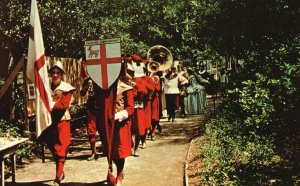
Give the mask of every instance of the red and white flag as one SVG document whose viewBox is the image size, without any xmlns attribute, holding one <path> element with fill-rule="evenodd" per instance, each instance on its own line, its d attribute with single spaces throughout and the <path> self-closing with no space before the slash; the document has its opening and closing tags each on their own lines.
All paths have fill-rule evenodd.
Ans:
<svg viewBox="0 0 300 186">
<path fill-rule="evenodd" d="M 31 4 L 30 23 L 29 43 L 28 52 L 27 72 L 27 76 L 32 83 L 34 84 L 36 92 L 36 136 L 39 137 L 43 130 L 44 130 L 52 123 L 51 117 L 50 102 L 51 98 L 50 85 L 44 50 L 44 45 L 43 41 L 40 20 L 36 0 L 32 0 Z"/>
</svg>

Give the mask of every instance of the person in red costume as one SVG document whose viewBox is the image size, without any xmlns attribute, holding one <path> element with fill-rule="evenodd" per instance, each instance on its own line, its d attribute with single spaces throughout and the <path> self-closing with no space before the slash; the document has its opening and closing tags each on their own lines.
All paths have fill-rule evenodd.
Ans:
<svg viewBox="0 0 300 186">
<path fill-rule="evenodd" d="M 158 126 L 159 126 L 159 122 L 160 116 L 159 117 L 160 107 L 160 94 L 161 88 L 159 75 L 158 77 L 155 72 L 151 77 L 152 77 L 154 84 L 154 90 L 152 96 L 152 100 L 151 105 L 152 103 L 151 120 L 151 125 L 152 125 L 150 134 L 151 136 L 151 140 L 154 141 L 155 139 L 155 131 Z"/>
<path fill-rule="evenodd" d="M 131 155 L 131 147 L 132 143 L 131 138 L 131 117 L 134 111 L 134 98 L 133 87 L 129 86 L 126 81 L 122 81 L 122 77 L 120 77 L 118 82 L 117 93 L 115 113 L 115 118 L 114 137 L 113 141 L 112 160 L 115 164 L 117 169 L 116 185 L 121 185 L 123 177 L 123 171 L 125 163 L 125 158 Z"/>
<path fill-rule="evenodd" d="M 152 113 L 152 97 L 154 89 L 154 82 L 152 78 L 151 79 L 150 74 L 147 69 L 148 68 L 144 68 L 145 74 L 147 74 L 143 77 L 147 90 L 147 94 L 145 95 L 144 102 L 145 117 L 146 131 L 144 135 L 143 137 L 142 135 L 142 148 L 145 148 L 146 146 L 146 141 L 148 132 L 149 130 L 149 134 L 150 133 L 152 126 L 151 127 Z M 147 65 L 148 64 L 144 65 L 147 66 Z"/>
<path fill-rule="evenodd" d="M 51 85 L 51 94 L 53 99 L 51 103 L 51 111 L 52 123 L 42 134 L 41 139 L 45 141 L 53 156 L 55 160 L 56 164 L 56 176 L 53 185 L 55 186 L 59 186 L 61 182 L 64 178 L 64 166 L 66 159 L 68 150 L 70 143 L 70 122 L 71 118 L 69 108 L 73 94 L 75 88 L 70 85 L 62 80 L 63 78 L 64 71 L 62 63 L 58 61 L 49 69 L 49 71 L 52 80 Z"/>
<path fill-rule="evenodd" d="M 139 144 L 142 138 L 146 133 L 145 113 L 144 106 L 144 99 L 148 92 L 146 86 L 145 82 L 143 78 L 145 76 L 144 71 L 145 65 L 141 61 L 141 57 L 137 55 L 132 55 L 132 59 L 131 64 L 129 61 L 127 69 L 133 72 L 134 78 L 133 76 L 134 85 L 135 83 L 134 90 L 135 94 L 134 101 L 134 113 L 132 127 L 132 131 L 134 138 L 133 156 L 137 157 L 139 156 L 138 149 Z"/>
<path fill-rule="evenodd" d="M 91 78 L 86 78 L 83 83 L 82 87 L 83 87 L 80 92 L 81 96 L 86 96 L 84 95 L 88 94 L 87 107 L 87 129 L 88 137 L 90 142 L 92 153 L 92 155 L 86 160 L 90 161 L 95 159 L 96 161 L 98 158 L 98 156 L 96 152 L 96 135 L 97 131 L 96 124 L 96 114 L 98 109 L 96 108 L 98 107 L 96 103 L 96 97 L 95 93 L 96 89 L 95 89 L 97 85 L 95 84 Z"/>
<path fill-rule="evenodd" d="M 97 116 L 97 126 L 100 131 L 103 135 L 101 139 L 103 142 L 104 153 L 107 157 L 108 162 L 108 166 L 107 183 L 114 185 L 121 185 L 123 177 L 124 172 L 125 158 L 131 155 L 131 149 L 132 145 L 131 132 L 132 117 L 134 110 L 134 94 L 132 84 L 132 80 L 129 75 L 126 74 L 126 67 L 124 62 L 122 65 L 121 72 L 118 79 L 112 86 L 112 90 L 108 92 L 100 91 L 99 106 L 104 106 L 103 104 L 100 104 L 105 95 L 109 100 L 105 106 L 108 112 L 107 114 L 101 114 L 101 111 Z M 109 125 L 104 125 L 103 121 L 105 121 L 103 117 L 107 117 L 110 122 Z M 116 166 L 117 170 L 116 177 L 113 173 L 113 162 Z M 111 129 L 110 126 L 114 126 Z"/>
</svg>

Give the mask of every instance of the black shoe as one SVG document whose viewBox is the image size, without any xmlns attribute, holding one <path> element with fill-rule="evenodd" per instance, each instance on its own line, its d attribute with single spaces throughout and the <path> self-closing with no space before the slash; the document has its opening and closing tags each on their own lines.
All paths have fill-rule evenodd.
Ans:
<svg viewBox="0 0 300 186">
<path fill-rule="evenodd" d="M 172 122 L 175 122 L 175 118 L 172 118 Z"/>
<path fill-rule="evenodd" d="M 171 116 L 168 117 L 168 122 L 170 122 L 171 118 Z"/>
</svg>

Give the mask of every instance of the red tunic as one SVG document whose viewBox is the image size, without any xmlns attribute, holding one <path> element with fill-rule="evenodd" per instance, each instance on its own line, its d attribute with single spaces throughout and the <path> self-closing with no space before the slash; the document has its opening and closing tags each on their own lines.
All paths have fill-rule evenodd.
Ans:
<svg viewBox="0 0 300 186">
<path fill-rule="evenodd" d="M 135 95 L 134 100 L 135 104 L 134 108 L 135 108 L 133 119 L 132 128 L 132 133 L 141 136 L 145 134 L 146 130 L 145 116 L 144 105 L 144 97 L 147 93 L 147 89 L 144 81 L 143 78 L 139 77 L 140 78 L 135 78 L 133 79 L 136 84 L 135 88 L 134 86 Z"/>
<path fill-rule="evenodd" d="M 103 145 L 103 152 L 106 157 L 107 155 L 107 157 L 110 162 L 112 155 L 113 138 L 114 134 L 114 126 L 115 122 L 114 120 L 115 104 L 117 88 L 117 84 L 116 82 L 107 90 L 99 90 L 96 99 L 97 104 L 99 109 L 98 110 L 96 117 L 97 130 L 101 137 L 101 141 Z M 97 89 L 99 88 L 100 89 L 98 86 Z"/>
<path fill-rule="evenodd" d="M 146 87 L 148 91 L 148 93 L 145 98 L 145 108 L 144 106 L 145 112 L 145 117 L 146 129 L 151 129 L 151 122 L 152 116 L 151 112 L 152 108 L 152 95 L 155 87 L 154 86 L 154 82 L 152 78 L 148 76 L 144 76 L 146 77 L 143 77 L 144 81 L 145 81 Z"/>
<path fill-rule="evenodd" d="M 67 153 L 70 143 L 70 120 L 61 120 L 64 115 L 64 114 L 69 107 L 72 96 L 72 92 L 67 92 L 62 94 L 62 96 L 59 101 L 56 102 L 51 112 L 52 119 L 52 123 L 43 133 L 41 137 L 44 139 L 53 155 L 56 160 L 60 161 L 64 161 L 67 155 Z"/>
<path fill-rule="evenodd" d="M 159 119 L 160 105 L 160 93 L 161 89 L 160 80 L 158 76 L 153 76 L 152 79 L 153 77 L 154 85 L 154 90 L 152 98 L 152 113 L 151 111 L 152 116 L 152 120 L 157 121 L 159 121 L 160 117 Z"/>
<path fill-rule="evenodd" d="M 92 90 L 93 94 L 90 94 L 90 89 L 89 91 L 86 87 L 86 80 L 85 80 L 82 86 L 83 88 L 80 92 L 81 96 L 86 96 L 87 93 L 88 95 L 88 97 L 86 105 L 87 109 L 87 132 L 89 136 L 93 136 L 93 138 L 97 137 L 95 136 L 97 131 L 96 122 L 97 107 L 96 102 L 96 96 L 98 93 L 98 88 L 96 93 L 96 88 L 93 87 L 97 87 L 96 83 L 93 82 Z"/>
<path fill-rule="evenodd" d="M 97 131 L 96 124 L 96 112 L 97 114 L 96 110 L 90 109 L 88 109 L 87 112 L 87 118 L 88 122 L 87 127 L 87 131 L 88 135 L 93 136 L 95 136 Z"/>
<path fill-rule="evenodd" d="M 116 120 L 115 123 L 114 133 L 113 146 L 113 152 L 112 157 L 113 159 L 118 158 L 125 158 L 131 154 L 131 147 L 132 143 L 131 138 L 131 127 L 132 123 L 131 121 L 131 117 L 134 111 L 134 101 L 133 90 L 131 89 L 122 93 L 124 97 L 124 107 L 128 114 L 128 119 L 124 120 L 125 121 L 120 122 Z"/>
</svg>

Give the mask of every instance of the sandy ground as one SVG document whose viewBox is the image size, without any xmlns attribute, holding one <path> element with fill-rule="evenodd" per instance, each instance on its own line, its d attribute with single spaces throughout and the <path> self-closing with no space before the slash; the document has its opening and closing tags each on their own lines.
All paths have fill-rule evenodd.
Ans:
<svg viewBox="0 0 300 186">
<path fill-rule="evenodd" d="M 185 171 L 184 167 L 191 140 L 196 136 L 202 126 L 203 116 L 188 116 L 185 118 L 176 118 L 176 122 L 167 122 L 166 119 L 162 119 L 161 122 L 163 129 L 162 133 L 157 133 L 156 140 L 152 141 L 148 140 L 146 148 L 139 151 L 141 157 L 135 157 L 131 156 L 126 159 L 123 186 L 135 186 L 139 185 L 148 186 L 164 186 L 168 185 L 177 186 L 184 185 L 185 181 Z M 105 157 L 101 157 L 97 160 L 93 161 L 87 161 L 86 159 L 90 154 L 89 144 L 86 135 L 80 137 L 72 138 L 72 144 L 69 151 L 68 158 L 65 165 L 65 180 L 63 180 L 62 185 L 69 186 L 96 186 L 107 185 L 106 181 L 107 169 L 107 162 Z M 16 170 L 16 183 L 11 183 L 11 178 L 6 179 L 6 185 L 11 186 L 45 186 L 52 185 L 55 174 L 55 164 L 51 157 L 47 152 L 46 157 L 46 162 L 43 164 L 41 159 L 35 159 L 30 162 L 26 162 L 25 166 Z"/>
</svg>

